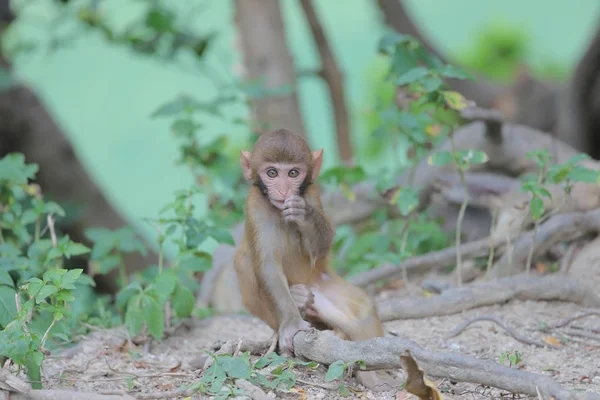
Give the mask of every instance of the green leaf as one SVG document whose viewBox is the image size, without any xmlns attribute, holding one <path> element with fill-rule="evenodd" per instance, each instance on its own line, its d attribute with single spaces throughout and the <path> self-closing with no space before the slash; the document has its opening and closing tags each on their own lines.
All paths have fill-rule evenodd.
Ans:
<svg viewBox="0 0 600 400">
<path fill-rule="evenodd" d="M 7 181 L 17 185 L 27 184 L 28 180 L 34 178 L 38 170 L 38 164 L 25 164 L 25 156 L 21 153 L 9 153 L 0 160 L 0 181 Z"/>
<path fill-rule="evenodd" d="M 35 297 L 36 301 L 38 304 L 42 302 L 48 297 L 52 295 L 58 291 L 58 287 L 57 287 L 53 285 L 47 285 L 43 286 Z"/>
<path fill-rule="evenodd" d="M 431 73 L 427 68 L 423 67 L 416 67 L 411 69 L 398 78 L 395 82 L 396 86 L 401 86 L 409 84 L 417 81 L 425 77 Z"/>
<path fill-rule="evenodd" d="M 56 215 L 60 217 L 65 217 L 66 214 L 63 208 L 55 202 L 50 201 L 46 203 L 45 202 L 43 210 L 47 214 L 52 214 Z"/>
<path fill-rule="evenodd" d="M 68 288 L 74 289 L 74 287 L 69 287 L 71 286 L 79 279 L 83 271 L 83 269 L 74 269 L 67 271 L 63 277 L 61 282 L 60 287 L 70 289 Z"/>
<path fill-rule="evenodd" d="M 175 275 L 172 270 L 164 270 L 161 275 L 156 275 L 153 284 L 153 293 L 155 293 L 159 304 L 162 305 L 170 298 L 177 284 L 177 279 Z"/>
<path fill-rule="evenodd" d="M 235 242 L 233 238 L 229 232 L 227 230 L 218 228 L 212 228 L 210 231 L 209 236 L 219 243 L 224 244 L 228 244 L 234 246 L 235 246 Z"/>
<path fill-rule="evenodd" d="M 596 183 L 600 183 L 600 172 L 593 170 L 580 166 L 575 166 L 568 175 L 568 178 L 573 181 L 577 182 Z"/>
<path fill-rule="evenodd" d="M 26 285 L 26 289 L 30 297 L 35 297 L 42 288 L 44 286 L 44 282 L 37 278 L 31 278 L 27 284 Z"/>
<path fill-rule="evenodd" d="M 144 294 L 141 298 L 141 307 L 143 315 L 144 320 L 147 326 L 150 333 L 157 341 L 161 339 L 163 334 L 164 326 L 164 316 L 163 311 L 160 306 L 158 302 L 153 298 Z"/>
<path fill-rule="evenodd" d="M 459 92 L 453 91 L 441 91 L 442 96 L 445 102 L 448 107 L 454 110 L 461 110 L 469 105 L 467 101 Z"/>
<path fill-rule="evenodd" d="M 77 280 L 76 283 L 80 285 L 83 285 L 95 287 L 96 285 L 95 281 L 88 275 L 86 274 L 81 274 Z"/>
<path fill-rule="evenodd" d="M 46 282 L 50 282 L 59 287 L 62 282 L 63 278 L 63 276 L 67 273 L 67 269 L 61 269 L 55 268 L 47 271 L 43 274 L 43 280 Z"/>
<path fill-rule="evenodd" d="M 197 251 L 192 254 L 194 255 L 182 259 L 178 264 L 179 268 L 191 272 L 204 272 L 210 270 L 212 267 L 212 256 L 208 253 L 200 251 Z"/>
<path fill-rule="evenodd" d="M 79 255 L 86 254 L 90 252 L 90 248 L 82 244 L 78 243 L 70 242 L 67 246 L 66 254 L 68 259 L 69 257 Z"/>
<path fill-rule="evenodd" d="M 190 137 L 194 135 L 197 129 L 201 127 L 201 125 L 196 123 L 190 119 L 179 119 L 174 122 L 171 126 L 171 130 L 174 135 L 182 137 Z"/>
<path fill-rule="evenodd" d="M 485 152 L 477 150 L 468 150 L 459 152 L 460 158 L 468 164 L 482 164 L 487 162 L 489 158 Z"/>
<path fill-rule="evenodd" d="M 178 284 L 173 295 L 172 301 L 172 305 L 178 318 L 184 318 L 190 316 L 194 308 L 195 302 L 195 297 L 191 290 L 181 284 Z"/>
<path fill-rule="evenodd" d="M 224 370 L 230 378 L 237 379 L 249 379 L 251 375 L 250 374 L 250 368 L 248 364 L 239 358 L 235 357 L 228 357 L 221 362 L 222 366 Z"/>
<path fill-rule="evenodd" d="M 129 298 L 125 315 L 125 324 L 127 328 L 130 335 L 134 336 L 141 332 L 143 325 L 144 321 L 144 317 L 142 314 L 142 310 L 140 306 L 142 294 L 136 294 Z"/>
<path fill-rule="evenodd" d="M 14 282 L 8 271 L 1 269 L 0 272 L 0 285 L 4 285 L 15 288 L 14 287 Z"/>
<path fill-rule="evenodd" d="M 424 91 L 427 93 L 429 93 L 437 91 L 443 85 L 443 81 L 437 76 L 426 76 L 426 77 L 420 80 L 419 83 Z"/>
<path fill-rule="evenodd" d="M 21 224 L 26 225 L 28 225 L 36 221 L 38 217 L 38 214 L 33 210 L 29 209 L 24 212 L 20 219 Z"/>
<path fill-rule="evenodd" d="M 152 113 L 151 116 L 152 118 L 159 117 L 164 117 L 173 116 L 178 114 L 184 111 L 191 111 L 197 106 L 198 102 L 188 96 L 180 96 L 174 100 L 161 106 Z"/>
<path fill-rule="evenodd" d="M 263 356 L 256 361 L 253 368 L 260 369 L 264 368 L 270 365 L 272 366 L 276 366 L 287 362 L 286 358 L 281 356 L 274 352 L 272 352 Z"/>
<path fill-rule="evenodd" d="M 15 301 L 15 291 L 13 287 L 8 286 L 4 285 L 0 285 L 0 328 L 6 327 L 17 315 L 17 311 Z"/>
<path fill-rule="evenodd" d="M 530 205 L 530 211 L 531 215 L 534 220 L 537 220 L 543 215 L 544 211 L 544 204 L 542 200 L 538 197 L 536 196 L 532 198 Z"/>
<path fill-rule="evenodd" d="M 58 301 L 60 301 L 71 302 L 75 300 L 75 298 L 71 292 L 67 290 L 63 289 L 64 290 L 61 290 L 56 294 L 54 298 Z"/>
<path fill-rule="evenodd" d="M 6 256 L 12 258 L 19 257 L 17 256 L 21 255 L 21 250 L 10 243 L 0 243 L 0 255 Z"/>
<path fill-rule="evenodd" d="M 442 151 L 435 153 L 428 158 L 428 163 L 429 165 L 438 166 L 442 166 L 450 164 L 454 162 L 454 158 L 451 152 L 447 151 Z"/>
<path fill-rule="evenodd" d="M 465 79 L 469 79 L 475 81 L 474 77 L 464 70 L 461 69 L 452 65 L 446 64 L 441 68 L 437 68 L 437 72 L 441 75 L 448 78 Z"/>
<path fill-rule="evenodd" d="M 44 354 L 39 350 L 35 350 L 27 355 L 25 367 L 27 375 L 31 383 L 33 389 L 42 389 L 41 378 L 41 365 L 44 359 Z"/>
<path fill-rule="evenodd" d="M 380 41 L 378 45 L 378 52 L 390 53 L 391 49 L 398 45 L 411 43 L 417 41 L 413 37 L 407 34 L 403 34 L 395 32 L 393 32 L 385 35 Z"/>
<path fill-rule="evenodd" d="M 417 191 L 411 188 L 402 188 L 400 191 L 396 204 L 397 204 L 403 216 L 406 216 L 412 212 L 419 204 L 419 199 Z"/>
<path fill-rule="evenodd" d="M 342 377 L 345 369 L 345 364 L 343 361 L 339 360 L 331 364 L 328 369 L 325 378 L 326 381 L 329 382 Z"/>
</svg>

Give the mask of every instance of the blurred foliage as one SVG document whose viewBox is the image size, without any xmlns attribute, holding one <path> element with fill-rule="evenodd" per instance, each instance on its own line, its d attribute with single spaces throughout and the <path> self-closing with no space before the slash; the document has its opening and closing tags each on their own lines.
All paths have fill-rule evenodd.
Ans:
<svg viewBox="0 0 600 400">
<path fill-rule="evenodd" d="M 553 62 L 547 62 L 532 66 L 529 61 L 534 50 L 530 45 L 531 41 L 526 31 L 522 27 L 499 21 L 495 21 L 486 24 L 474 38 L 469 50 L 453 55 L 458 63 L 493 80 L 504 83 L 511 83 L 517 75 L 520 66 L 525 65 L 530 69 L 532 74 L 542 79 L 555 80 L 565 80 L 568 76 L 568 69 Z"/>
</svg>

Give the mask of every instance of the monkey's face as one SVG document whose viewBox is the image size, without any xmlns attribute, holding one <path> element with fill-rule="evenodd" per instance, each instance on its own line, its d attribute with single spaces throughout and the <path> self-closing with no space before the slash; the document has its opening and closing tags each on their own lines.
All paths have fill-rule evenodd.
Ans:
<svg viewBox="0 0 600 400">
<path fill-rule="evenodd" d="M 269 163 L 260 168 L 257 172 L 258 176 L 259 185 L 272 204 L 279 209 L 283 210 L 284 201 L 289 197 L 295 195 L 301 195 L 301 189 L 305 182 L 307 175 L 307 167 L 300 164 L 274 163 Z"/>
</svg>

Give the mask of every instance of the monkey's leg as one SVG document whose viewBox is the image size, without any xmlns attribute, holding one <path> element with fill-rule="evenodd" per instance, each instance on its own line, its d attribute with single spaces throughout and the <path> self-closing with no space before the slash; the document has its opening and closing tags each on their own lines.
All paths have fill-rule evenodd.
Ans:
<svg viewBox="0 0 600 400">
<path fill-rule="evenodd" d="M 327 325 L 332 326 L 338 335 L 343 336 L 352 341 L 360 341 L 384 336 L 382 324 L 378 318 L 374 302 L 363 290 L 352 285 L 340 278 L 337 277 L 316 282 L 312 289 L 314 297 L 312 308 Z M 392 376 L 386 370 L 377 370 L 373 371 L 356 371 L 356 379 L 366 387 L 375 392 L 395 390 L 401 385 L 402 380 Z"/>
</svg>

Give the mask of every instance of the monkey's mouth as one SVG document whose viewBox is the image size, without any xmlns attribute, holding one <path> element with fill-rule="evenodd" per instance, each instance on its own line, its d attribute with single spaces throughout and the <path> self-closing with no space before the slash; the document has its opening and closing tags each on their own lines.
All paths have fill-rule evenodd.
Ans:
<svg viewBox="0 0 600 400">
<path fill-rule="evenodd" d="M 284 206 L 284 200 L 278 200 L 270 199 L 270 202 L 277 208 L 281 210 L 283 210 Z"/>
</svg>

